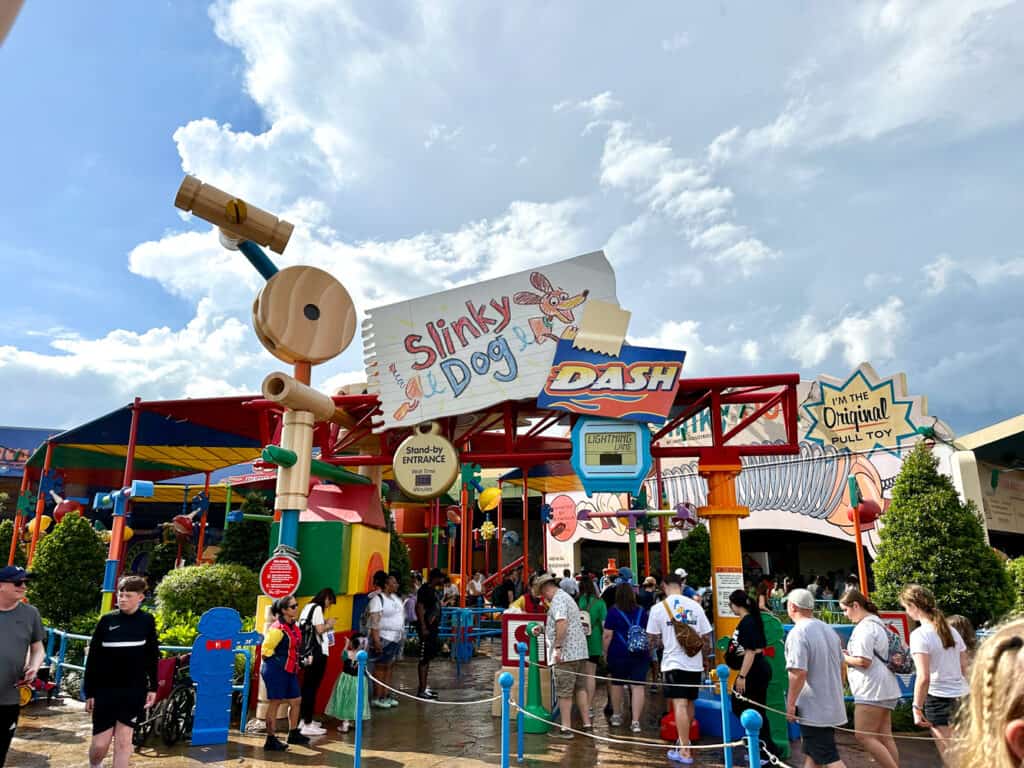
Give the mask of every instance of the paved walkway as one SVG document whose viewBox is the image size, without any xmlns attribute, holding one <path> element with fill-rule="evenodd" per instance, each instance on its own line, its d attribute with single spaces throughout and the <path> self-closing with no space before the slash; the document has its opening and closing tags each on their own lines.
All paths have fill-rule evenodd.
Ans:
<svg viewBox="0 0 1024 768">
<path fill-rule="evenodd" d="M 375 710 L 364 731 L 363 765 L 367 768 L 431 767 L 478 768 L 500 764 L 500 720 L 491 717 L 489 704 L 470 706 L 441 706 L 405 700 L 393 710 Z M 227 746 L 194 748 L 180 744 L 170 750 L 156 739 L 138 751 L 132 764 L 141 768 L 197 768 L 201 766 L 352 766 L 353 734 L 338 734 L 331 723 L 328 734 L 307 747 L 291 747 L 288 752 L 267 757 L 261 749 L 263 737 L 241 736 L 233 730 Z M 35 704 L 25 710 L 6 765 L 18 768 L 77 768 L 86 765 L 86 752 L 91 730 L 88 716 L 79 702 L 70 701 L 58 706 Z M 526 735 L 526 766 L 593 767 L 625 768 L 641 765 L 671 765 L 660 750 L 606 744 L 582 737 L 566 743 L 540 735 Z M 453 662 L 436 661 L 431 671 L 431 683 L 445 699 L 472 701 L 490 697 L 496 662 L 487 656 L 476 658 L 458 680 Z M 933 768 L 940 763 L 931 741 L 904 741 L 900 743 L 902 768 Z M 839 748 L 848 768 L 866 768 L 875 765 L 851 737 L 843 734 Z M 415 689 L 415 660 L 404 660 L 399 665 L 395 676 L 403 690 Z M 599 713 L 595 733 L 628 741 L 628 728 L 609 729 L 606 721 Z M 696 766 L 723 766 L 721 751 L 699 752 Z M 644 739 L 658 739 L 653 717 L 645 724 Z M 794 744 L 794 754 L 786 763 L 799 768 L 802 764 L 798 744 Z M 662 700 L 658 696 L 651 699 L 657 712 L 661 712 Z M 512 766 L 515 762 L 515 732 L 512 728 Z M 604 693 L 598 692 L 598 712 L 604 703 Z M 737 754 L 737 765 L 744 765 Z"/>
</svg>

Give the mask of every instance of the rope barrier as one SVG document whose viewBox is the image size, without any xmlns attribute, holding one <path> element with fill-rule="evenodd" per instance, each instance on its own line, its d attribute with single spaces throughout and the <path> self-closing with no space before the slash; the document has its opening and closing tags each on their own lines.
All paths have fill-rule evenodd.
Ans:
<svg viewBox="0 0 1024 768">
<path fill-rule="evenodd" d="M 560 674 L 568 674 L 576 676 L 586 677 L 626 685 L 640 685 L 650 687 L 655 687 L 669 685 L 676 685 L 680 687 L 685 687 L 703 689 L 717 689 L 718 685 L 713 683 L 709 684 L 698 684 L 694 685 L 686 684 L 670 684 L 656 682 L 638 681 L 595 675 L 564 669 L 554 666 L 537 663 L 536 666 L 542 668 L 553 669 Z M 525 660 L 526 666 L 531 666 L 530 660 Z"/>
<path fill-rule="evenodd" d="M 542 718 L 524 709 L 520 709 L 514 701 L 510 701 L 510 706 L 527 717 L 544 723 L 560 730 L 566 730 L 572 733 L 590 738 L 594 740 L 612 744 L 618 744 L 633 747 L 655 748 L 660 750 L 671 749 L 674 745 L 663 742 L 656 742 L 640 739 L 616 739 L 595 734 L 589 731 L 585 731 L 572 728 L 565 728 L 559 723 Z M 700 745 L 690 744 L 678 748 L 696 750 L 712 750 L 743 746 L 745 742 L 741 740 L 720 744 Z"/>
<path fill-rule="evenodd" d="M 367 678 L 387 690 L 393 692 L 410 699 L 424 703 L 439 705 L 468 705 L 489 704 L 502 698 L 500 694 L 486 699 L 474 701 L 440 701 L 436 699 L 430 699 L 422 698 L 392 687 L 382 682 L 376 678 L 367 670 L 365 674 Z"/>
<path fill-rule="evenodd" d="M 837 730 L 855 734 L 860 734 L 895 738 L 907 740 L 921 740 L 934 741 L 933 736 L 902 735 L 895 733 L 889 733 L 866 731 L 861 731 L 854 729 L 841 726 L 832 726 Z M 743 701 L 750 703 L 769 711 L 786 716 L 788 719 L 788 713 L 784 711 L 756 702 L 734 691 L 732 695 Z M 804 724 L 800 717 L 795 718 L 798 724 Z M 814 727 L 812 723 L 807 724 Z"/>
<path fill-rule="evenodd" d="M 780 768 L 795 768 L 795 767 L 784 762 L 778 757 L 769 752 L 765 744 L 761 741 L 760 745 L 762 751 L 771 765 L 776 766 L 780 766 Z"/>
</svg>

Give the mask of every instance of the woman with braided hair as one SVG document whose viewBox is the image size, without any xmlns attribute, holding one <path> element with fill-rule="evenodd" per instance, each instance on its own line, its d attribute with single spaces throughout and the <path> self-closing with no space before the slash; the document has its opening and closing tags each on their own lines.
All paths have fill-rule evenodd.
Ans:
<svg viewBox="0 0 1024 768">
<path fill-rule="evenodd" d="M 930 728 L 941 756 L 945 756 L 950 747 L 951 723 L 962 698 L 969 690 L 966 678 L 968 660 L 965 643 L 956 630 L 949 625 L 943 613 L 937 606 L 933 592 L 919 585 L 909 584 L 901 591 L 900 602 L 910 618 L 920 624 L 910 635 L 910 648 L 917 674 L 913 700 L 913 714 L 915 726 Z"/>
<path fill-rule="evenodd" d="M 957 742 L 953 750 L 954 764 L 962 768 L 981 766 L 988 768 L 1016 768 L 1024 763 L 1024 618 L 1017 618 L 999 628 L 981 644 L 972 667 L 969 702 L 961 709 L 956 728 Z"/>
</svg>

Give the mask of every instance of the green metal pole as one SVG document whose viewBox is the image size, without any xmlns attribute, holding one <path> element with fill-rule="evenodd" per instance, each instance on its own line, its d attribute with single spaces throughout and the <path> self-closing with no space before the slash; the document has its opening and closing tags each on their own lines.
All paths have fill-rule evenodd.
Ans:
<svg viewBox="0 0 1024 768">
<path fill-rule="evenodd" d="M 527 626 L 530 645 L 530 666 L 528 674 L 526 712 L 545 720 L 549 720 L 550 714 L 543 706 L 541 692 L 539 657 L 537 632 L 541 629 L 542 625 L 536 622 L 530 622 Z M 525 718 L 523 725 L 523 731 L 527 733 L 541 734 L 549 732 L 549 723 L 533 718 Z"/>
<path fill-rule="evenodd" d="M 637 578 L 638 573 L 637 569 L 638 565 L 637 541 L 636 536 L 636 521 L 634 517 L 630 515 L 629 536 L 629 544 L 630 562 L 631 568 L 634 574 L 634 578 Z"/>
<path fill-rule="evenodd" d="M 231 510 L 232 492 L 232 487 L 230 482 L 226 482 L 225 515 L 225 530 L 229 524 L 229 518 Z"/>
</svg>

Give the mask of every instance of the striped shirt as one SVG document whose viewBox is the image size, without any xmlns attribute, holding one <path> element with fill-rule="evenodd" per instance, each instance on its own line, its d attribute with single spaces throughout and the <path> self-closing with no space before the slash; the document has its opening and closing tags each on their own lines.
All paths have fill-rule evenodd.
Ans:
<svg viewBox="0 0 1024 768">
<path fill-rule="evenodd" d="M 87 696 L 93 697 L 96 691 L 112 689 L 157 691 L 157 665 L 159 652 L 155 621 L 151 615 L 140 610 L 128 615 L 116 610 L 102 616 L 98 622 L 89 645 L 84 682 Z"/>
</svg>

